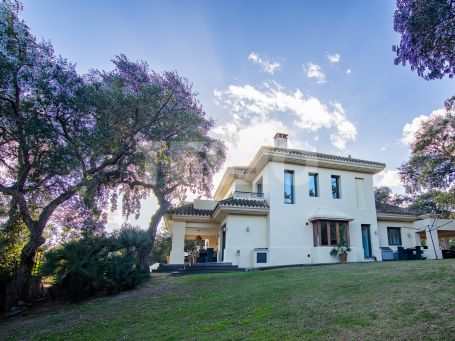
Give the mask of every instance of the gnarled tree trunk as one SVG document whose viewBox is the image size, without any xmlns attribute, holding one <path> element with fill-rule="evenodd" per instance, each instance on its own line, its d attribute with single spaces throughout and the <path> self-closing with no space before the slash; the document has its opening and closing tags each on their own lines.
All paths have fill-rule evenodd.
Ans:
<svg viewBox="0 0 455 341">
<path fill-rule="evenodd" d="M 170 202 L 166 200 L 164 196 L 157 196 L 159 207 L 157 211 L 156 211 L 151 218 L 148 229 L 150 240 L 150 244 L 148 248 L 145 248 L 143 253 L 141 254 L 140 259 L 141 269 L 148 269 L 150 262 L 150 256 L 153 249 L 157 232 L 158 227 L 161 220 L 163 216 L 171 206 Z"/>
<path fill-rule="evenodd" d="M 16 273 L 6 288 L 5 307 L 5 311 L 16 305 L 19 300 L 23 300 L 25 301 L 30 300 L 31 296 L 30 286 L 32 275 L 32 271 L 34 264 L 34 260 L 36 252 L 40 246 L 44 244 L 45 240 L 42 233 L 44 226 L 37 226 L 39 222 L 35 222 L 32 230 L 30 234 L 30 238 L 28 242 L 21 251 L 20 263 Z"/>
</svg>

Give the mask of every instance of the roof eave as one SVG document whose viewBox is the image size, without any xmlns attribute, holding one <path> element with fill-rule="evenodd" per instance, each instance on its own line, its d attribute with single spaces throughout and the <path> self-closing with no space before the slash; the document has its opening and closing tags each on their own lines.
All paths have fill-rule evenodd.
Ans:
<svg viewBox="0 0 455 341">
<path fill-rule="evenodd" d="M 207 222 L 212 221 L 212 217 L 210 216 L 197 215 L 181 214 L 170 214 L 168 213 L 164 215 L 165 223 L 171 221 L 169 220 L 176 221 L 188 221 L 203 222 Z"/>
<path fill-rule="evenodd" d="M 415 215 L 394 214 L 382 213 L 377 213 L 376 216 L 377 216 L 377 220 L 388 221 L 396 221 L 413 222 L 421 219 L 419 216 Z"/>
<path fill-rule="evenodd" d="M 244 207 L 232 205 L 217 205 L 212 215 L 215 221 L 220 221 L 229 214 L 253 215 L 262 216 L 267 216 L 269 212 L 269 208 L 263 207 Z"/>
<path fill-rule="evenodd" d="M 243 178 L 244 175 L 239 172 L 238 170 L 242 168 L 247 168 L 242 166 L 241 166 L 238 166 L 234 167 L 227 167 L 219 184 L 217 187 L 213 197 L 214 200 L 222 200 L 224 197 L 229 187 L 231 186 L 235 179 L 239 178 Z"/>
<path fill-rule="evenodd" d="M 315 157 L 294 155 L 282 152 L 278 152 L 271 150 L 266 147 L 262 147 L 249 165 L 248 170 L 245 174 L 245 180 L 252 181 L 255 177 L 264 167 L 269 161 L 283 162 L 287 163 L 324 168 L 353 171 L 370 174 L 376 174 L 384 170 L 386 166 L 384 163 L 378 163 L 369 165 L 353 161 L 336 160 L 332 160 Z"/>
</svg>

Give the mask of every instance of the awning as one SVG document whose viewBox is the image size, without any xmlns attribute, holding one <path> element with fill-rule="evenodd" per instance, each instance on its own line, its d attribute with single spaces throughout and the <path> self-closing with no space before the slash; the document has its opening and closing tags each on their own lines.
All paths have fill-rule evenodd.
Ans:
<svg viewBox="0 0 455 341">
<path fill-rule="evenodd" d="M 317 208 L 309 218 L 308 220 L 310 221 L 321 220 L 333 220 L 348 221 L 352 221 L 353 219 L 350 215 L 346 214 L 346 213 L 336 209 L 324 208 Z"/>
</svg>

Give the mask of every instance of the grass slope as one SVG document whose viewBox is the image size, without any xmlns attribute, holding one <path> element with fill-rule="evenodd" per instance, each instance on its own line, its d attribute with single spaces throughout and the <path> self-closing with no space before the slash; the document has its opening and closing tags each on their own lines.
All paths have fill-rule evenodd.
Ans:
<svg viewBox="0 0 455 341">
<path fill-rule="evenodd" d="M 265 339 L 279 340 L 288 339 L 319 340 L 455 340 L 455 260 L 438 261 L 417 261 L 336 265 L 290 268 L 256 272 L 201 275 L 182 277 L 171 277 L 167 275 L 155 275 L 144 287 L 113 297 L 101 298 L 78 304 L 38 310 L 30 316 L 0 323 L 0 339 L 13 340 L 33 339 L 38 340 L 111 340 L 133 339 L 162 340 Z"/>
</svg>

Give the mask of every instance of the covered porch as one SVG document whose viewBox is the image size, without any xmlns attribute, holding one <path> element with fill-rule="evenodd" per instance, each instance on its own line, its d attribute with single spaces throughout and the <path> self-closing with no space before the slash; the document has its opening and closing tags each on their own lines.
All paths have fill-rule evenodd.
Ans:
<svg viewBox="0 0 455 341">
<path fill-rule="evenodd" d="M 208 223 L 181 221 L 176 221 L 171 224 L 170 231 L 172 234 L 172 244 L 169 262 L 171 264 L 178 264 L 216 262 L 218 258 L 220 229 L 216 224 Z M 188 241 L 193 241 L 197 243 L 188 243 Z"/>
<path fill-rule="evenodd" d="M 170 210 L 164 216 L 164 221 L 167 228 L 172 236 L 172 243 L 168 264 L 184 264 L 202 262 L 210 262 L 217 261 L 220 247 L 219 246 L 220 235 L 221 229 L 219 224 L 212 219 L 211 213 L 217 202 L 212 200 L 205 200 L 197 199 L 193 202 Z"/>
</svg>

